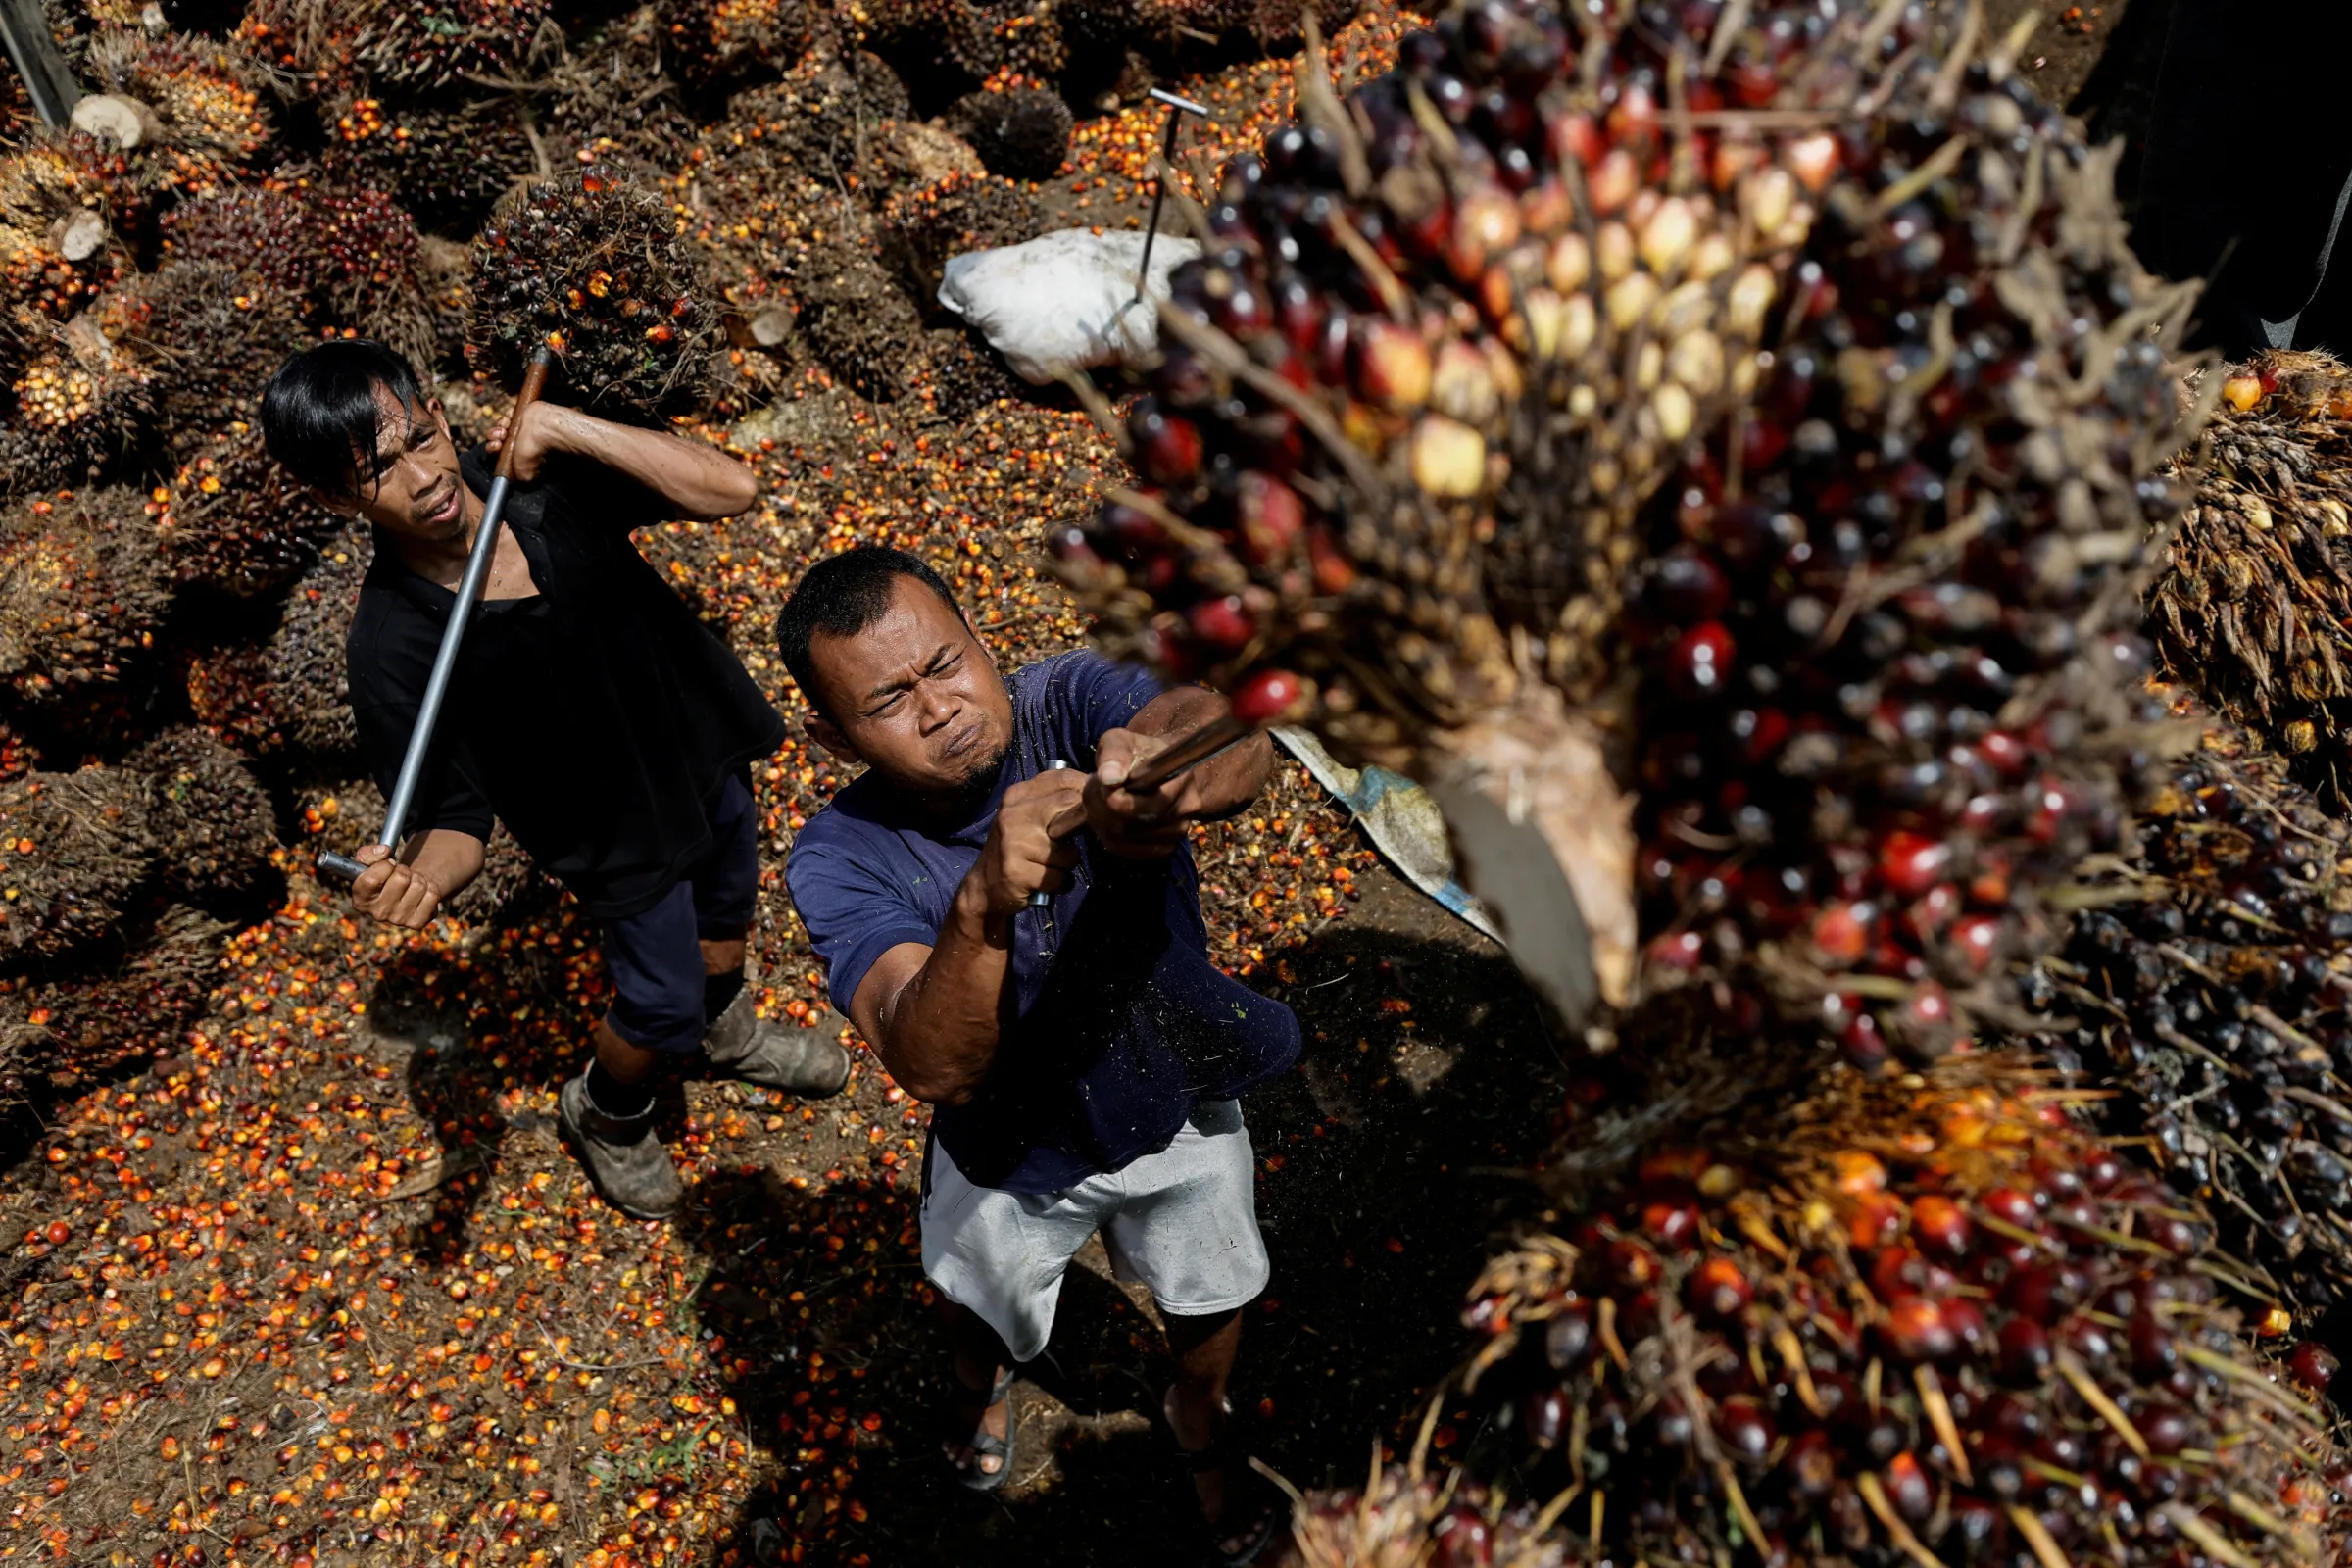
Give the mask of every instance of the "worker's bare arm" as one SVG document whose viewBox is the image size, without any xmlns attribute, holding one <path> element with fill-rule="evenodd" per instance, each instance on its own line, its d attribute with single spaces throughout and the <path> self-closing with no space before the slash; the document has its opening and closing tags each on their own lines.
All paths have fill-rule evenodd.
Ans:
<svg viewBox="0 0 2352 1568">
<path fill-rule="evenodd" d="M 460 831 L 436 828 L 410 837 L 396 857 L 379 843 L 361 848 L 356 858 L 368 867 L 354 883 L 351 896 L 355 908 L 376 920 L 410 929 L 420 929 L 431 920 L 444 903 L 472 881 L 480 872 L 486 852 L 483 840 Z"/>
<path fill-rule="evenodd" d="M 516 478 L 527 482 L 537 476 L 541 463 L 551 454 L 564 453 L 584 457 L 637 481 L 662 498 L 678 519 L 710 520 L 731 516 L 748 509 L 758 497 L 757 481 L 750 468 L 705 444 L 666 433 L 619 424 L 541 400 L 524 410 L 514 470 Z M 486 445 L 493 457 L 501 451 L 508 433 L 505 420 L 494 428 Z"/>
<path fill-rule="evenodd" d="M 878 1052 L 897 1083 L 917 1099 L 934 1103 L 961 1104 L 977 1092 L 991 1069 L 1011 1003 L 1007 988 L 1013 921 L 1033 892 L 1063 887 L 1077 853 L 1067 838 L 1083 820 L 1082 775 L 1066 772 L 1042 774 L 1009 787 L 980 855 L 958 888 L 935 945 L 903 944 L 886 952 L 867 972 L 850 1003 L 851 1019 Z"/>
</svg>

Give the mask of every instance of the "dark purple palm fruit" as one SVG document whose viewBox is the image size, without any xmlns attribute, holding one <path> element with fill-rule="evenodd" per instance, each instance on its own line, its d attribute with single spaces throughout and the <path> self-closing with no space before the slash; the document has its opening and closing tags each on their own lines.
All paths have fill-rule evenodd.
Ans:
<svg viewBox="0 0 2352 1568">
<path fill-rule="evenodd" d="M 2166 543 L 2148 598 L 2149 617 L 2167 674 L 2191 688 L 2226 718 L 2246 726 L 2286 757 L 2298 778 L 2338 812 L 2352 806 L 2346 778 L 2352 762 L 2352 370 L 2326 354 L 2269 351 L 2230 371 L 2209 370 L 2207 387 L 2220 387 L 2219 405 L 2194 461 L 2180 465 L 2196 495 Z"/>
<path fill-rule="evenodd" d="M 1843 1040 L 1858 1061 L 1939 1055 L 2016 1003 L 2012 973 L 2064 936 L 2042 900 L 2086 853 L 2116 847 L 2135 750 L 2150 739 L 2138 692 L 2149 663 L 2135 622 L 2145 539 L 2173 514 L 2176 491 L 2156 470 L 2187 434 L 2166 352 L 2189 296 L 2147 277 L 2131 255 L 2112 196 L 2113 155 L 2090 152 L 1995 59 L 1963 67 L 1927 57 L 1889 85 L 1884 112 L 1844 125 L 1824 153 L 1839 169 L 1770 332 L 1776 346 L 1753 398 L 1687 460 L 1649 515 L 1652 555 L 1634 579 L 1624 629 L 1640 668 L 1642 883 L 1650 988 L 1740 972 L 1759 979 L 1788 1016 Z"/>
<path fill-rule="evenodd" d="M 612 170 L 593 165 L 515 192 L 475 239 L 469 358 L 511 389 L 519 384 L 525 360 L 542 344 L 556 350 L 564 400 L 603 414 L 657 418 L 698 411 L 713 396 L 725 346 L 700 256 L 676 234 L 669 202 Z"/>
<path fill-rule="evenodd" d="M 2236 729 L 2215 729 L 2195 752 L 2168 765 L 2168 776 L 2139 808 L 2130 856 L 2089 878 L 2069 943 L 2033 977 L 2031 1002 L 2073 1026 L 2036 1039 L 2059 1066 L 2105 1091 L 2086 1107 L 2105 1132 L 2162 1171 L 2175 1190 L 2212 1210 L 2225 1251 L 2261 1271 L 2297 1317 L 2314 1320 L 2352 1292 L 2352 1237 L 2336 1219 L 2352 1211 L 2352 1112 L 2338 1091 L 2352 1051 L 2352 834 L 2290 776 L 2290 765 Z"/>
<path fill-rule="evenodd" d="M 1686 452 L 1755 392 L 1767 320 L 1795 273 L 1826 193 L 1844 183 L 1832 125 L 1873 122 L 1862 96 L 1917 28 L 1883 35 L 1815 8 L 1760 7 L 1736 35 L 1714 37 L 1714 7 L 1651 7 L 1569 25 L 1547 7 L 1485 0 L 1405 40 L 1397 70 L 1338 101 L 1314 45 L 1300 67 L 1302 119 L 1231 167 L 1206 218 L 1208 254 L 1179 272 L 1160 326 L 1166 352 L 1128 422 L 1141 494 L 1119 499 L 1063 552 L 1115 629 L 1171 669 L 1226 676 L 1263 661 L 1294 666 L 1323 689 L 1322 727 L 1355 750 L 1407 751 L 1422 733 L 1494 706 L 1531 672 L 1582 699 L 1605 683 L 1621 653 L 1613 633 L 1624 577 L 1641 549 L 1634 515 Z"/>
<path fill-rule="evenodd" d="M 2147 1568 L 2198 1560 L 2276 1568 L 2324 1560 L 2345 1526 L 2324 1424 L 2242 1347 L 2234 1302 L 2205 1266 L 2207 1232 L 2199 1217 L 2080 1129 L 2020 1057 L 1949 1061 L 1901 1084 L 1838 1067 L 1785 1113 L 1745 1112 L 1707 1147 L 1651 1150 L 1629 1186 L 1586 1206 L 1565 1235 L 1535 1234 L 1493 1263 L 1472 1293 L 1465 1320 L 1483 1342 L 1464 1382 L 1525 1440 L 1518 1485 L 1537 1497 L 1573 1486 L 1606 1494 L 1594 1547 L 1618 1561 L 1700 1562 L 1790 1553 L 1869 1565 L 2093 1562 Z"/>
<path fill-rule="evenodd" d="M 1574 1568 L 1592 1561 L 1583 1541 L 1556 1523 L 1570 1498 L 1551 1508 L 1509 1501 L 1501 1492 L 1453 1471 L 1428 1470 L 1418 1461 L 1410 1465 L 1386 1464 L 1373 1475 L 1369 1486 L 1316 1491 L 1295 1498 L 1288 1547 L 1272 1560 L 1289 1568 Z M 1581 1525 L 1591 1509 L 1579 1505 L 1573 1520 Z"/>
</svg>

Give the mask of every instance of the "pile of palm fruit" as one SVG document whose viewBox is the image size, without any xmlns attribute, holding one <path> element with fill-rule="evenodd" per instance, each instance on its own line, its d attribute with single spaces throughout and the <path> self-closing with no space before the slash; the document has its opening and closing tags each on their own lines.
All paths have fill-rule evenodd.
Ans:
<svg viewBox="0 0 2352 1568">
<path fill-rule="evenodd" d="M 2333 362 L 2286 355 L 2221 368 L 2180 355 L 2194 292 L 2148 276 L 2130 253 L 2105 154 L 2026 87 L 1975 6 L 1722 4 L 1568 7 L 1483 0 L 1405 39 L 1397 72 L 1340 97 L 1310 43 L 1296 124 L 1233 165 L 1192 219 L 1205 253 L 1181 270 L 1122 434 L 1137 481 L 1057 547 L 1117 647 L 1242 694 L 1277 686 L 1335 748 L 1436 779 L 1534 732 L 1505 787 L 1539 789 L 1549 714 L 1589 723 L 1631 801 L 1640 957 L 1591 1041 L 1592 1093 L 1537 1177 L 1547 1200 L 1471 1291 L 1460 1395 L 1489 1438 L 1464 1467 L 1381 1466 L 1365 1487 L 1299 1498 L 1292 1556 L 1303 1564 L 1807 1561 L 2014 1564 L 2335 1562 L 2344 1546 L 2346 1471 L 2325 1403 L 2352 1194 L 2352 893 L 2335 768 L 2347 527 L 2334 450 L 2352 392 Z"/>
<path fill-rule="evenodd" d="M 205 1002 L 223 933 L 269 908 L 318 846 L 349 849 L 371 833 L 382 801 L 362 773 L 343 673 L 343 630 L 372 549 L 367 533 L 289 483 L 268 459 L 256 425 L 258 392 L 285 356 L 321 337 L 369 335 L 402 350 L 433 379 L 461 439 L 484 432 L 536 343 L 560 353 L 558 396 L 624 420 L 724 422 L 814 375 L 879 401 L 920 396 L 956 421 L 1013 389 L 986 346 L 938 325 L 937 271 L 956 250 L 1029 238 L 1045 224 L 1031 184 L 1063 165 L 1077 111 L 1133 98 L 1164 73 L 1296 35 L 1295 17 L 1152 0 L 1061 9 L 968 0 L 867 6 L 665 0 L 632 9 L 521 0 L 260 0 L 146 5 L 48 6 L 55 38 L 84 96 L 69 127 L 44 127 L 12 75 L 0 144 L 0 1105 L 76 1085 L 175 1046 Z M 504 835 L 456 912 L 479 919 L 546 886 Z"/>
</svg>

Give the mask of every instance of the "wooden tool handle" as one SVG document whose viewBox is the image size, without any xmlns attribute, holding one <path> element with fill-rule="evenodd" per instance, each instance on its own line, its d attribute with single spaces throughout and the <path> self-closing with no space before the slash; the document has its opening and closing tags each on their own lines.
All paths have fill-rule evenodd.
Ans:
<svg viewBox="0 0 2352 1568">
<path fill-rule="evenodd" d="M 526 365 L 526 370 L 514 402 L 506 421 L 508 436 L 502 444 L 495 469 L 496 477 L 512 478 L 519 422 L 524 410 L 542 397 L 553 364 L 553 352 L 543 345 L 534 350 Z"/>
</svg>

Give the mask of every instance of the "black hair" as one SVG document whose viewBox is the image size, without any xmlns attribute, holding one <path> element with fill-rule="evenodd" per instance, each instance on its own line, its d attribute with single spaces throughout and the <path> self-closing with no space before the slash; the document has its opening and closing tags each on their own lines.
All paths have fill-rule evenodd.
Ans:
<svg viewBox="0 0 2352 1568">
<path fill-rule="evenodd" d="M 338 339 L 318 344 L 290 358 L 273 375 L 263 397 L 261 418 L 264 437 L 270 456 L 297 480 L 330 495 L 357 495 L 362 476 L 372 472 L 381 413 L 374 389 L 380 385 L 410 411 L 420 409 L 425 394 L 415 369 L 403 354 L 370 339 Z"/>
<path fill-rule="evenodd" d="M 780 612 L 776 630 L 783 662 L 812 709 L 829 719 L 815 688 L 811 645 L 818 632 L 833 637 L 852 637 L 879 620 L 889 608 L 896 581 L 905 577 L 922 583 L 960 617 L 960 610 L 947 582 L 931 566 L 906 551 L 884 546 L 859 546 L 824 559 L 806 572 Z"/>
</svg>

